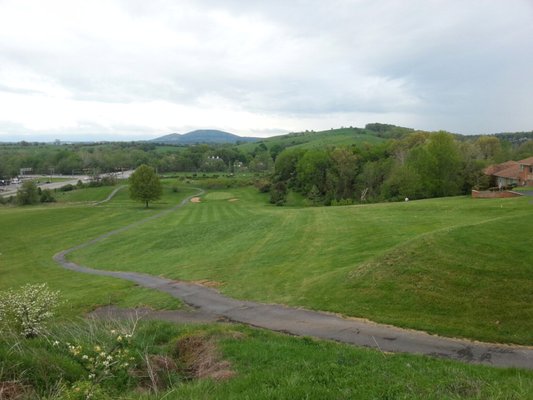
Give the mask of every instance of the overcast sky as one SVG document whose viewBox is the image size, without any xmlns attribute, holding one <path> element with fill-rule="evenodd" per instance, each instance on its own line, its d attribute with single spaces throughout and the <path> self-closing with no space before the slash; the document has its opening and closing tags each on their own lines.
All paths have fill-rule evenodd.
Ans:
<svg viewBox="0 0 533 400">
<path fill-rule="evenodd" d="M 362 126 L 370 122 L 382 122 L 428 130 L 446 130 L 464 134 L 533 130 L 533 0 L 263 0 L 116 0 L 46 0 L 0 0 L 0 141 L 37 140 L 127 140 L 148 139 L 173 132 L 184 133 L 192 129 L 213 128 L 250 136 L 268 136 L 294 131 L 345 126 Z"/>
</svg>

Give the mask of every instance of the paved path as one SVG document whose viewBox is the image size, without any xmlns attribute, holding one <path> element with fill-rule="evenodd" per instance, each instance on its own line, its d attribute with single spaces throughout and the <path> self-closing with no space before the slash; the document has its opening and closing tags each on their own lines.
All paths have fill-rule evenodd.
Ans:
<svg viewBox="0 0 533 400">
<path fill-rule="evenodd" d="M 516 367 L 533 369 L 533 347 L 500 345 L 441 337 L 418 331 L 409 330 L 352 318 L 345 318 L 334 314 L 278 305 L 237 300 L 225 296 L 213 289 L 196 284 L 178 281 L 132 272 L 97 270 L 68 261 L 65 257 L 72 252 L 102 241 L 106 238 L 161 217 L 186 205 L 191 198 L 205 193 L 201 191 L 185 199 L 181 203 L 174 207 L 122 228 L 109 232 L 82 244 L 56 254 L 53 259 L 66 269 L 89 274 L 114 277 L 131 281 L 141 286 L 165 292 L 183 301 L 197 310 L 201 315 L 198 319 L 206 318 L 210 320 L 221 318 L 254 326 L 295 335 L 310 336 L 378 349 L 385 352 L 413 353 L 504 367 Z M 182 311 L 165 312 L 165 316 L 171 315 L 176 320 L 187 320 Z"/>
<path fill-rule="evenodd" d="M 109 201 L 121 190 L 127 186 L 128 185 L 121 185 L 113 190 L 105 199 L 94 203 L 94 205 L 99 205 L 105 203 Z"/>
</svg>

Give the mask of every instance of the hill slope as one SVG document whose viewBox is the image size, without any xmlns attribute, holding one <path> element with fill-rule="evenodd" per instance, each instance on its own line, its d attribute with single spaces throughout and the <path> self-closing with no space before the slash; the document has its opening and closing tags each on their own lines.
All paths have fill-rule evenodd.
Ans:
<svg viewBox="0 0 533 400">
<path fill-rule="evenodd" d="M 357 145 L 363 143 L 376 144 L 386 140 L 377 133 L 370 130 L 359 128 L 341 128 L 322 131 L 311 131 L 292 133 L 285 135 L 272 137 L 264 139 L 256 143 L 246 143 L 239 146 L 242 151 L 251 152 L 259 143 L 263 143 L 268 149 L 279 146 L 282 148 L 294 147 L 305 148 L 317 148 L 327 146 Z"/>
<path fill-rule="evenodd" d="M 525 217 L 532 213 L 528 198 L 482 201 L 464 197 L 346 207 L 287 208 L 268 205 L 264 196 L 250 189 L 232 189 L 225 192 L 209 192 L 202 200 L 151 224 L 131 230 L 73 254 L 73 260 L 87 266 L 105 268 L 111 264 L 117 270 L 137 271 L 182 280 L 207 280 L 218 286 L 223 293 L 238 298 L 308 307 L 442 334 L 494 341 L 532 344 L 533 314 L 532 272 L 533 258 L 527 240 L 533 233 L 533 227 Z"/>
<path fill-rule="evenodd" d="M 173 133 L 150 140 L 151 142 L 162 143 L 182 144 L 209 143 L 228 143 L 249 142 L 256 141 L 258 138 L 248 137 L 243 137 L 219 130 L 196 130 L 183 134 Z"/>
</svg>

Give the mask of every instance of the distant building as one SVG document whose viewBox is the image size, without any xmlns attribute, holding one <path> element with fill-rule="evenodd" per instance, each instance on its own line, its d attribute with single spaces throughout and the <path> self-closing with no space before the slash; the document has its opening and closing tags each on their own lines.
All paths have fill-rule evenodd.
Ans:
<svg viewBox="0 0 533 400">
<path fill-rule="evenodd" d="M 533 186 L 533 156 L 525 159 L 517 161 L 509 161 L 499 164 L 492 165 L 484 169 L 484 174 L 492 177 L 492 184 L 499 187 L 499 188 L 511 186 Z"/>
</svg>

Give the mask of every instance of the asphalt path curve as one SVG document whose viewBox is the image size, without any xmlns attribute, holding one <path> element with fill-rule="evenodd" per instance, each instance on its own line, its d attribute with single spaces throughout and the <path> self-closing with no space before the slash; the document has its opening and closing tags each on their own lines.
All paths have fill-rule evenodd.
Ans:
<svg viewBox="0 0 533 400">
<path fill-rule="evenodd" d="M 73 271 L 128 280 L 141 286 L 168 293 L 194 308 L 203 316 L 199 319 L 227 320 L 298 336 L 308 336 L 377 349 L 383 353 L 387 352 L 419 354 L 493 366 L 533 369 L 533 347 L 496 344 L 442 337 L 421 332 L 372 322 L 367 320 L 343 317 L 335 314 L 273 304 L 267 304 L 230 298 L 213 289 L 194 283 L 172 280 L 140 273 L 102 270 L 93 269 L 67 260 L 67 255 L 75 251 L 95 244 L 107 238 L 162 217 L 183 207 L 194 197 L 204 194 L 204 190 L 198 189 L 197 193 L 188 197 L 176 206 L 126 226 L 101 235 L 93 239 L 54 255 L 54 260 L 63 267 Z M 179 320 L 184 311 L 175 311 L 176 315 L 172 318 L 172 312 L 166 312 L 166 319 Z"/>
</svg>

